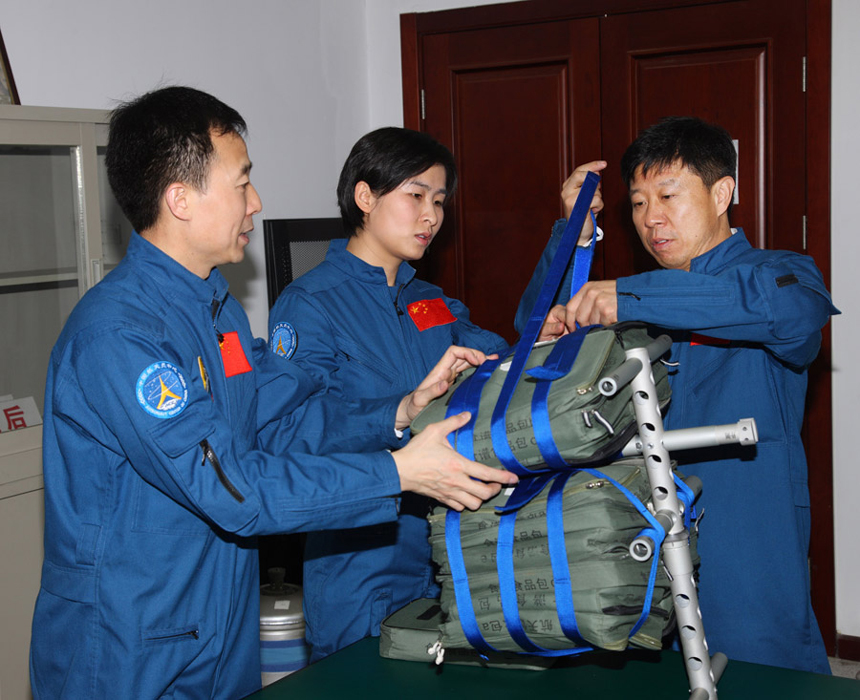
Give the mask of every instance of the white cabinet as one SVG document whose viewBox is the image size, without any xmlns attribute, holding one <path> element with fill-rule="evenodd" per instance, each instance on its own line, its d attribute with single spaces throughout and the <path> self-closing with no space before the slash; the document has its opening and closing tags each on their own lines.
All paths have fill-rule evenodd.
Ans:
<svg viewBox="0 0 860 700">
<path fill-rule="evenodd" d="M 62 326 L 79 297 L 120 261 L 132 228 L 117 207 L 107 184 L 104 163 L 108 114 L 100 111 L 0 105 L 0 329 L 0 396 L 32 397 L 41 413 L 48 357 Z M 28 665 L 31 614 L 38 589 L 43 551 L 43 503 L 41 426 L 11 430 L 18 414 L 0 411 L 0 700 L 24 700 L 30 697 Z"/>
</svg>

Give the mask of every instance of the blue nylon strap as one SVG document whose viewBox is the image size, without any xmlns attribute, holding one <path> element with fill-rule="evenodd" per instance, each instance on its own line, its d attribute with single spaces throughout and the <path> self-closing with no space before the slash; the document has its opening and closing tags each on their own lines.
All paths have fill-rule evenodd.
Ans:
<svg viewBox="0 0 860 700">
<path fill-rule="evenodd" d="M 586 336 L 592 325 L 578 330 L 561 338 L 541 368 L 535 368 L 529 371 L 532 376 L 541 375 L 535 387 L 532 400 L 532 418 L 534 434 L 538 448 L 547 465 L 552 468 L 561 469 L 569 466 L 558 450 L 553 437 L 548 408 L 548 398 L 553 379 L 567 374 L 573 365 Z M 547 371 L 540 373 L 535 371 L 543 368 Z"/>
<path fill-rule="evenodd" d="M 486 382 L 502 360 L 488 360 L 476 369 L 474 373 L 460 384 L 452 394 L 446 413 L 446 418 L 468 410 L 472 414 L 468 423 L 459 429 L 448 434 L 448 439 L 451 444 L 460 454 L 469 459 L 474 460 L 474 430 L 476 423 L 481 393 Z"/>
<path fill-rule="evenodd" d="M 585 467 L 581 470 L 594 476 L 606 480 L 619 490 L 646 520 L 652 527 L 642 531 L 648 533 L 655 545 L 655 553 L 652 559 L 648 585 L 643 603 L 643 609 L 639 619 L 631 630 L 629 636 L 633 636 L 650 614 L 650 608 L 656 577 L 659 558 L 658 553 L 665 538 L 665 531 L 661 525 L 635 495 L 620 483 L 599 470 Z"/>
<path fill-rule="evenodd" d="M 591 650 L 591 647 L 580 647 L 572 649 L 548 649 L 541 647 L 530 640 L 523 627 L 519 612 L 513 559 L 514 531 L 517 514 L 517 510 L 501 515 L 497 544 L 497 565 L 500 588 L 500 595 L 505 623 L 511 637 L 524 652 L 538 656 L 551 657 L 569 656 Z M 560 492 L 570 473 L 555 476 L 556 482 L 561 481 Z M 562 556 L 566 567 L 566 551 L 563 544 L 563 524 L 561 528 Z M 561 514 L 561 507 L 558 497 L 554 501 L 554 508 Z M 565 625 L 563 621 L 562 625 L 564 630 Z"/>
<path fill-rule="evenodd" d="M 517 511 L 512 511 L 501 516 L 499 526 L 497 545 L 497 565 L 501 603 L 506 626 L 513 639 L 524 651 L 534 653 L 539 652 L 543 649 L 530 641 L 524 630 L 519 614 L 513 558 L 514 530 L 517 515 Z"/>
<path fill-rule="evenodd" d="M 592 221 L 593 227 L 593 231 L 591 243 L 588 247 L 583 247 L 577 246 L 574 254 L 574 263 L 572 272 L 570 293 L 571 299 L 588 280 L 592 263 L 594 250 L 597 238 L 597 226 L 595 217 L 593 212 L 589 211 Z"/>
<path fill-rule="evenodd" d="M 696 512 L 693 503 L 695 499 L 695 495 L 689 486 L 679 478 L 677 474 L 673 473 L 673 477 L 677 490 L 678 497 L 683 503 L 685 507 L 684 516 L 685 527 L 689 529 L 692 521 L 696 519 Z"/>
<path fill-rule="evenodd" d="M 651 538 L 654 543 L 654 552 L 652 556 L 652 564 L 650 569 L 648 586 L 646 590 L 646 594 L 643 600 L 643 608 L 639 619 L 629 633 L 629 637 L 632 637 L 640 628 L 650 614 L 651 605 L 653 597 L 654 588 L 658 566 L 660 549 L 665 538 L 665 530 L 658 526 L 657 528 L 646 528 L 639 532 L 640 536 L 647 536 Z"/>
<path fill-rule="evenodd" d="M 507 442 L 505 415 L 515 388 L 551 304 L 556 294 L 572 255 L 586 216 L 590 213 L 590 204 L 599 183 L 599 176 L 588 172 L 572 211 L 541 290 L 521 339 L 516 345 L 512 362 L 492 419 L 491 432 L 494 450 L 505 467 L 521 476 L 527 476 L 531 473 L 516 460 Z M 467 425 L 459 429 L 456 436 L 449 435 L 449 440 L 465 456 L 474 457 L 474 426 L 483 384 L 489 376 L 490 370 L 485 363 L 455 391 L 447 415 L 463 411 L 470 411 L 473 417 Z M 589 252 L 582 260 L 587 262 L 589 267 L 596 237 L 596 226 Z M 463 450 L 467 442 L 469 446 L 465 453 Z M 466 386 L 477 383 L 481 386 Z"/>
<path fill-rule="evenodd" d="M 461 624 L 464 634 L 471 645 L 477 650 L 485 654 L 497 651 L 486 642 L 480 632 L 472 603 L 470 588 L 461 546 L 460 527 L 460 513 L 450 509 L 446 515 L 445 537 L 456 602 Z"/>
<path fill-rule="evenodd" d="M 529 350 L 539 334 L 540 329 L 554 299 L 573 255 L 584 222 L 590 211 L 590 204 L 599 183 L 599 178 L 595 173 L 589 172 L 587 174 L 547 273 L 544 283 L 536 300 L 529 319 L 523 331 L 523 342 L 528 339 Z M 589 260 L 593 253 L 595 235 L 592 235 L 592 245 L 588 248 L 582 248 L 584 256 L 583 260 Z M 579 290 L 572 286 L 572 293 Z M 583 273 L 577 273 L 580 279 Z M 585 280 L 589 274 L 585 272 Z"/>
<path fill-rule="evenodd" d="M 570 571 L 565 543 L 563 513 L 563 490 L 573 471 L 568 471 L 559 475 L 550 489 L 547 504 L 547 535 L 555 588 L 556 609 L 564 635 L 578 645 L 583 652 L 592 649 L 579 633 L 574 607 Z"/>
</svg>

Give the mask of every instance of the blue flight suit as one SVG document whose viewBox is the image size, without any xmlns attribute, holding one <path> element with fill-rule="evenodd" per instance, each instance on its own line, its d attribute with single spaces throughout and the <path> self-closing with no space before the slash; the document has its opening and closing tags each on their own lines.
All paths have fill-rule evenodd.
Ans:
<svg viewBox="0 0 860 700">
<path fill-rule="evenodd" d="M 260 688 L 259 577 L 255 536 L 304 529 L 373 524 L 396 518 L 400 481 L 391 454 L 332 454 L 326 458 L 292 453 L 286 442 L 305 420 L 310 426 L 301 443 L 311 450 L 331 452 L 332 445 L 360 441 L 360 433 L 393 435 L 396 399 L 358 405 L 312 396 L 319 384 L 297 366 L 272 355 L 264 341 L 254 341 L 242 306 L 228 294 L 226 279 L 216 270 L 202 280 L 135 233 L 123 262 L 77 304 L 52 351 L 47 381 L 44 422 L 45 552 L 41 588 L 36 605 L 31 650 L 31 681 L 35 698 L 240 698 Z M 273 455 L 254 449 L 259 429 L 276 425 L 275 416 L 290 416 L 291 428 L 270 433 Z M 330 443 L 317 423 L 334 415 L 350 416 L 332 425 Z"/>
<path fill-rule="evenodd" d="M 801 436 L 808 367 L 818 354 L 822 328 L 836 312 L 813 259 L 791 252 L 754 249 L 739 228 L 731 237 L 692 261 L 690 271 L 658 270 L 617 280 L 618 321 L 637 320 L 667 330 L 674 340 L 670 360 L 679 364 L 670 374 L 672 397 L 664 423 L 666 430 L 736 422 L 739 418 L 754 417 L 760 438 L 755 448 L 722 447 L 674 454 L 683 473 L 699 476 L 705 485 L 698 506 L 703 512 L 697 548 L 701 557 L 699 595 L 706 636 L 711 652 L 722 651 L 733 659 L 830 674 L 825 649 L 811 605 L 807 563 L 810 527 L 807 467 Z M 536 276 L 545 271 L 559 241 L 565 221 L 557 222 Z M 535 293 L 522 297 L 519 318 L 527 318 Z M 557 303 L 570 299 L 569 270 Z M 540 278 L 529 289 L 540 289 Z"/>
<path fill-rule="evenodd" d="M 330 392 L 349 398 L 405 394 L 415 388 L 452 344 L 473 347 L 489 353 L 506 350 L 508 344 L 499 336 L 470 323 L 468 309 L 457 300 L 446 297 L 438 287 L 414 278 L 415 270 L 404 261 L 399 268 L 394 286 L 389 288 L 384 269 L 367 264 L 346 250 L 347 239 L 333 239 L 324 262 L 289 285 L 272 307 L 269 325 L 273 349 L 322 379 Z M 432 501 L 409 494 L 404 497 L 398 522 L 348 530 L 309 533 L 306 541 L 303 590 L 307 639 L 312 648 L 313 662 L 359 639 L 379 633 L 381 620 L 418 597 L 437 595 L 426 517 Z"/>
</svg>

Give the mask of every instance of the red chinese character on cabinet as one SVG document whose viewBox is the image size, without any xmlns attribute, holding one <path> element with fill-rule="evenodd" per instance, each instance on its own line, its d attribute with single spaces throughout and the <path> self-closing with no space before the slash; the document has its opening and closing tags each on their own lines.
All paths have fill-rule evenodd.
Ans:
<svg viewBox="0 0 860 700">
<path fill-rule="evenodd" d="M 26 421 L 24 415 L 24 410 L 17 405 L 3 409 L 3 412 L 6 419 L 7 430 L 16 430 L 22 428 L 27 427 Z"/>
</svg>

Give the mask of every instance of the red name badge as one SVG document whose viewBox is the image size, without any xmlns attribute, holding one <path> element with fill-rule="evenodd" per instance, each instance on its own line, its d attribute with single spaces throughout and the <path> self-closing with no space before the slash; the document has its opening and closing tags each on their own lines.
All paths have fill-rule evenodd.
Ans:
<svg viewBox="0 0 860 700">
<path fill-rule="evenodd" d="M 409 314 L 419 331 L 423 331 L 432 327 L 449 324 L 455 322 L 456 318 L 448 308 L 442 298 L 431 299 L 419 301 L 409 304 L 408 309 Z"/>
<path fill-rule="evenodd" d="M 219 342 L 225 374 L 227 378 L 244 373 L 252 371 L 252 368 L 248 362 L 240 341 L 237 332 L 230 332 L 225 334 L 220 335 Z"/>
</svg>

